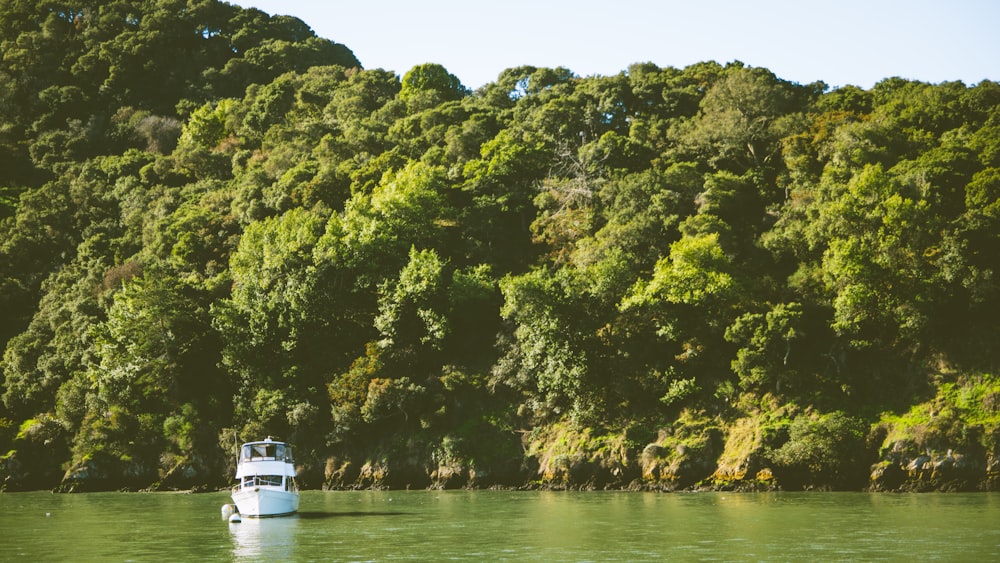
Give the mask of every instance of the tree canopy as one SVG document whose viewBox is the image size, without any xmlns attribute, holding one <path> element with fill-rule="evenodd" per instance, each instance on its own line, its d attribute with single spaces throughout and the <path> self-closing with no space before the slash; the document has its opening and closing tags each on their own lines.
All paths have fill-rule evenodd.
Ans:
<svg viewBox="0 0 1000 563">
<path fill-rule="evenodd" d="M 858 419 L 874 423 L 873 413 L 902 412 L 970 373 L 996 377 L 1000 314 L 1000 84 L 931 84 L 889 77 L 870 89 L 786 82 L 763 68 L 706 62 L 680 69 L 639 63 L 613 76 L 581 77 L 564 68 L 513 67 L 474 92 L 439 64 L 422 64 L 402 74 L 362 67 L 348 47 L 317 37 L 303 21 L 211 0 L 39 1 L 0 4 L 0 367 L 0 472 L 25 487 L 71 482 L 89 462 L 130 486 L 214 484 L 225 477 L 226 451 L 234 433 L 249 438 L 271 433 L 295 441 L 315 483 L 337 479 L 336 460 L 409 460 L 490 468 L 499 476 L 520 455 L 524 433 L 568 425 L 600 433 L 622 428 L 647 438 L 695 413 L 733 422 L 774 402 L 799 409 L 773 448 L 772 462 L 794 467 L 817 454 L 808 429 L 825 428 L 858 442 Z"/>
</svg>

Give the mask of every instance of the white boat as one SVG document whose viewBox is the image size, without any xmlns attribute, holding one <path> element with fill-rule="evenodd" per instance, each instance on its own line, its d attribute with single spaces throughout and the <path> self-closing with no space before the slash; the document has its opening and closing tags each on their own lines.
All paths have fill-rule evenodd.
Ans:
<svg viewBox="0 0 1000 563">
<path fill-rule="evenodd" d="M 268 437 L 264 441 L 244 443 L 240 449 L 236 477 L 237 483 L 232 490 L 232 498 L 240 515 L 244 517 L 266 517 L 287 515 L 297 512 L 299 504 L 299 492 L 295 479 L 296 474 L 291 446 L 286 443 L 275 441 Z"/>
</svg>

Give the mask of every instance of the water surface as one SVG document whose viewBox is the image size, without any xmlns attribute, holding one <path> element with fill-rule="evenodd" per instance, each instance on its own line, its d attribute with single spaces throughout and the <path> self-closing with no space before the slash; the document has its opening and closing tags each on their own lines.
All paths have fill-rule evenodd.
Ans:
<svg viewBox="0 0 1000 563">
<path fill-rule="evenodd" d="M 992 493 L 964 494 L 771 493 L 754 494 L 694 493 L 437 491 L 343 492 L 304 491 L 298 516 L 228 523 L 221 518 L 220 507 L 229 500 L 227 493 L 104 493 L 65 495 L 42 492 L 0 494 L 0 561 L 446 561 L 904 561 L 1000 561 L 1000 495 Z"/>
</svg>

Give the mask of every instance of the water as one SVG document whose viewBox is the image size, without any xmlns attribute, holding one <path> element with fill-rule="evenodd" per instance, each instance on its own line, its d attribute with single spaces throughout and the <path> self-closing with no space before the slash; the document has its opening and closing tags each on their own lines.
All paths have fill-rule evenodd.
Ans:
<svg viewBox="0 0 1000 563">
<path fill-rule="evenodd" d="M 0 494 L 0 561 L 397 561 L 680 561 L 703 560 L 748 561 L 1000 561 L 1000 494 L 953 494 L 773 493 L 760 494 L 690 493 L 437 491 L 345 492 L 304 491 L 298 516 L 228 523 L 221 518 L 220 509 L 229 500 L 227 494 L 123 493 L 60 495 L 43 492 Z"/>
</svg>

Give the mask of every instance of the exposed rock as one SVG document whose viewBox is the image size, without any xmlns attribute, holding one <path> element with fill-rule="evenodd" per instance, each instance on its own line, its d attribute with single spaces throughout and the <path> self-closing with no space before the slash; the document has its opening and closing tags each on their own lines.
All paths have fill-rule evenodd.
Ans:
<svg viewBox="0 0 1000 563">
<path fill-rule="evenodd" d="M 57 465 L 51 465 L 27 462 L 23 461 L 19 452 L 16 451 L 0 458 L 0 491 L 21 491 L 45 489 L 51 489 L 59 483 L 61 475 Z"/>
<path fill-rule="evenodd" d="M 875 491 L 954 491 L 997 490 L 997 480 L 992 476 L 996 472 L 991 470 L 991 463 L 996 464 L 993 454 L 977 455 L 969 454 L 952 449 L 938 451 L 926 449 L 917 453 L 915 442 L 907 440 L 900 440 L 884 447 L 883 460 L 873 466 L 869 489 Z"/>
<path fill-rule="evenodd" d="M 438 467 L 431 470 L 429 476 L 431 483 L 430 488 L 437 489 L 454 489 L 464 487 L 469 481 L 469 477 L 467 471 L 462 467 L 458 465 L 439 465 Z"/>
<path fill-rule="evenodd" d="M 778 486 L 767 460 L 766 453 L 768 445 L 767 434 L 760 419 L 755 417 L 747 417 L 738 420 L 728 426 L 723 448 L 716 460 L 716 466 L 710 476 L 703 485 L 714 489 L 738 491 L 753 491 L 774 490 Z"/>
<path fill-rule="evenodd" d="M 184 457 L 161 456 L 161 466 L 164 470 L 161 479 L 148 488 L 155 490 L 190 490 L 211 485 L 220 486 L 227 484 L 229 480 L 221 480 L 221 464 L 215 463 L 201 455 L 196 454 Z"/>
<path fill-rule="evenodd" d="M 96 452 L 91 456 L 86 458 L 68 469 L 56 490 L 60 492 L 89 492 L 115 490 L 138 491 L 158 482 L 158 473 L 154 468 L 133 460 L 121 460 L 104 452 Z"/>
<path fill-rule="evenodd" d="M 711 476 L 715 468 L 724 443 L 722 432 L 714 420 L 691 413 L 688 417 L 682 417 L 683 424 L 673 429 L 662 429 L 658 434 L 657 442 L 647 445 L 640 456 L 641 476 L 649 488 L 661 490 L 679 490 L 689 488 Z"/>
<path fill-rule="evenodd" d="M 385 489 L 389 488 L 389 476 L 390 472 L 388 467 L 380 462 L 373 462 L 369 461 L 360 467 L 357 483 L 361 488 L 378 489 Z"/>
<path fill-rule="evenodd" d="M 347 460 L 336 457 L 331 457 L 327 459 L 324 473 L 323 489 L 351 489 L 359 481 L 360 471 L 357 467 L 351 460 Z"/>
<path fill-rule="evenodd" d="M 42 415 L 23 424 L 13 443 L 13 450 L 6 452 L 0 451 L 0 490 L 10 491 L 51 489 L 59 483 L 63 473 L 61 466 L 62 461 L 68 454 L 68 441 L 70 437 L 63 422 L 51 416 Z"/>
<path fill-rule="evenodd" d="M 640 475 L 635 458 L 625 434 L 607 434 L 594 436 L 591 429 L 579 429 L 569 426 L 556 426 L 537 434 L 526 446 L 525 461 L 522 470 L 538 467 L 527 477 L 537 479 L 539 486 L 556 489 L 596 489 L 623 488 Z"/>
</svg>

